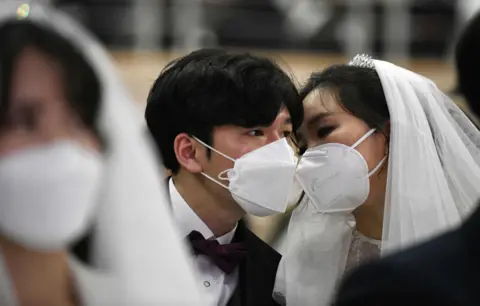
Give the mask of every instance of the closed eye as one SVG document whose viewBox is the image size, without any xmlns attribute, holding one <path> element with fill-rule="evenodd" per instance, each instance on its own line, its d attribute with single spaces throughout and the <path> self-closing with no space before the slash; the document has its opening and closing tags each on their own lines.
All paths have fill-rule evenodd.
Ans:
<svg viewBox="0 0 480 306">
<path fill-rule="evenodd" d="M 17 108 L 7 119 L 7 123 L 10 128 L 17 129 L 22 129 L 30 131 L 33 131 L 38 128 L 40 117 L 42 110 L 43 110 L 41 106 L 35 103 L 30 103 L 32 104 L 27 104 Z"/>
<path fill-rule="evenodd" d="M 324 138 L 330 134 L 335 128 L 336 127 L 331 126 L 329 127 L 322 127 L 317 130 L 317 137 L 320 138 Z"/>
</svg>

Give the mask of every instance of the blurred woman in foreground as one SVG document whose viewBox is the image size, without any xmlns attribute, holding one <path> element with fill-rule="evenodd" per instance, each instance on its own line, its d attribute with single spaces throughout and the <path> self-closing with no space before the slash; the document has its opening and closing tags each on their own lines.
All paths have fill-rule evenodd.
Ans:
<svg viewBox="0 0 480 306">
<path fill-rule="evenodd" d="M 202 305 L 189 262 L 170 219 L 158 169 L 139 119 L 135 117 L 134 105 L 119 80 L 109 57 L 93 39 L 71 20 L 47 8 L 33 5 L 27 18 L 18 21 L 15 14 L 17 7 L 12 3 L 2 3 L 0 7 L 0 281 L 0 302 L 1 306 L 44 305 Z M 77 258 L 67 250 L 88 233 L 89 237 L 81 246 L 83 258 Z"/>
<path fill-rule="evenodd" d="M 399 250 L 428 239 L 456 226 L 474 210 L 480 191 L 480 133 L 463 112 L 428 79 L 398 66 L 362 55 L 356 57 L 350 64 L 330 67 L 322 72 L 312 74 L 301 95 L 304 99 L 305 119 L 297 134 L 299 145 L 305 150 L 298 165 L 296 177 L 305 192 L 306 198 L 293 212 L 288 229 L 286 250 L 279 269 L 275 291 L 278 300 L 289 305 L 327 305 L 342 275 L 360 264 L 395 250 Z"/>
</svg>

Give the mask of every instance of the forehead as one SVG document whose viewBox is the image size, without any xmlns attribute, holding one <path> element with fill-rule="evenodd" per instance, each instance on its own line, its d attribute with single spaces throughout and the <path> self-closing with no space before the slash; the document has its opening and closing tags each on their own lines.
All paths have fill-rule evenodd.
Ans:
<svg viewBox="0 0 480 306">
<path fill-rule="evenodd" d="M 26 48 L 20 55 L 14 65 L 13 82 L 14 85 L 24 85 L 28 84 L 30 88 L 37 89 L 46 89 L 45 86 L 49 86 L 60 83 L 62 79 L 59 67 L 55 61 L 36 49 L 32 48 Z"/>
<path fill-rule="evenodd" d="M 61 69 L 54 60 L 33 48 L 26 48 L 20 55 L 15 63 L 12 78 L 12 84 L 10 98 L 14 101 L 24 101 L 35 100 L 39 98 L 45 98 L 58 99 L 62 97 L 62 89 L 63 85 Z"/>
<path fill-rule="evenodd" d="M 304 119 L 302 127 L 312 121 L 316 117 L 321 114 L 330 113 L 334 113 L 345 112 L 340 106 L 335 95 L 331 91 L 327 90 L 314 90 L 305 98 L 304 103 Z"/>
<path fill-rule="evenodd" d="M 273 126 L 287 123 L 291 124 L 291 117 L 289 112 L 287 108 L 285 106 L 285 108 L 281 110 L 275 119 L 272 125 Z"/>
</svg>

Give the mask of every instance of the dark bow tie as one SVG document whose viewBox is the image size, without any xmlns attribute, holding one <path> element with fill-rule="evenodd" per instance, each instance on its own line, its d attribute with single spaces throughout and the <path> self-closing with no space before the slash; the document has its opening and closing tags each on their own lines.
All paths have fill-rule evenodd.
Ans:
<svg viewBox="0 0 480 306">
<path fill-rule="evenodd" d="M 195 254 L 196 255 L 200 254 L 209 257 L 217 266 L 219 268 L 227 274 L 231 274 L 246 255 L 247 251 L 243 243 L 233 243 L 222 245 L 216 240 L 206 240 L 200 232 L 192 231 L 187 237 L 191 244 Z"/>
</svg>

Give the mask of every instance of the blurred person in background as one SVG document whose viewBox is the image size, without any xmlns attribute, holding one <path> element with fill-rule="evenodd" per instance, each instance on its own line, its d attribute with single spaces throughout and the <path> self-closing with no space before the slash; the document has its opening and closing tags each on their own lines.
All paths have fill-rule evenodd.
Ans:
<svg viewBox="0 0 480 306">
<path fill-rule="evenodd" d="M 140 118 L 136 118 L 134 105 L 117 76 L 109 56 L 81 27 L 65 16 L 46 7 L 35 5 L 18 7 L 18 2 L 5 2 L 0 5 L 0 266 L 0 302 L 1 306 L 54 305 L 203 305 L 188 256 L 180 242 L 167 209 L 164 191 L 160 187 L 159 167 L 144 134 Z M 68 250 L 88 232 L 88 238 L 76 250 L 78 257 Z"/>
<path fill-rule="evenodd" d="M 472 212 L 480 195 L 480 133 L 462 111 L 427 78 L 387 62 L 373 60 L 365 55 L 359 55 L 347 65 L 332 66 L 322 72 L 312 74 L 300 95 L 304 102 L 304 122 L 295 135 L 303 153 L 298 165 L 296 179 L 305 192 L 305 199 L 293 212 L 287 233 L 286 250 L 280 263 L 274 295 L 288 305 L 328 305 L 343 274 L 361 264 L 393 251 L 403 249 L 454 228 Z M 373 273 L 373 279 L 364 276 L 357 289 L 372 288 L 372 297 L 384 284 L 384 273 Z M 411 280 L 405 279 L 394 285 L 403 286 Z M 395 298 L 383 300 L 389 305 L 396 302 Z"/>
<path fill-rule="evenodd" d="M 470 21 L 460 36 L 455 49 L 455 63 L 457 82 L 457 91 L 466 101 L 469 110 L 473 112 L 478 117 L 480 113 L 480 89 L 478 85 L 478 67 L 480 67 L 480 59 L 477 52 L 480 50 L 480 42 L 478 38 L 480 37 L 480 14 L 476 14 Z"/>
<path fill-rule="evenodd" d="M 478 280 L 480 269 L 478 261 L 480 254 L 479 234 L 480 230 L 480 211 L 478 207 L 471 217 L 461 226 L 457 229 L 447 233 L 424 244 L 361 267 L 345 280 L 338 293 L 336 305 L 342 306 L 353 305 L 443 305 L 447 306 L 454 305 L 478 305 L 480 301 L 478 294 L 480 287 Z M 455 52 L 458 87 L 464 95 L 469 106 L 476 116 L 480 116 L 480 92 L 478 84 L 480 67 L 480 60 L 477 56 L 480 52 L 480 15 L 476 15 L 467 26 L 459 40 Z M 480 140 L 474 131 L 470 129 L 471 146 L 478 145 Z M 473 184 L 472 188 L 480 189 L 478 182 L 478 177 L 470 176 L 470 182 L 461 181 L 462 183 Z M 456 157 L 461 164 L 465 157 L 459 151 Z M 459 205 L 462 199 L 455 198 Z M 466 175 L 472 174 L 466 171 Z"/>
<path fill-rule="evenodd" d="M 291 79 L 274 63 L 268 59 L 245 54 L 231 54 L 222 50 L 202 49 L 189 54 L 170 63 L 161 73 L 155 82 L 149 95 L 145 116 L 148 127 L 161 154 L 165 167 L 171 170 L 172 177 L 167 180 L 173 213 L 183 236 L 191 242 L 192 250 L 196 255 L 195 262 L 210 305 L 277 305 L 271 296 L 280 255 L 247 228 L 242 218 L 248 213 L 258 216 L 264 216 L 285 212 L 289 202 L 300 194 L 292 196 L 291 188 L 297 162 L 294 152 L 287 139 L 303 120 L 303 109 L 297 90 Z"/>
</svg>

